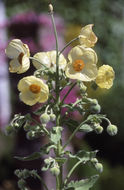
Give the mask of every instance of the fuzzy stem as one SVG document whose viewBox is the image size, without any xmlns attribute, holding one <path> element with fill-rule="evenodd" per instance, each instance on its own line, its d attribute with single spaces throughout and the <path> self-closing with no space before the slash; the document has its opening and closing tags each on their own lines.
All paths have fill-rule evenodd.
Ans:
<svg viewBox="0 0 124 190">
<path fill-rule="evenodd" d="M 64 97 L 61 102 L 61 106 L 62 105 L 64 101 L 67 97 L 73 88 L 76 86 L 77 82 L 73 83 L 72 85 Z"/>
<path fill-rule="evenodd" d="M 56 27 L 53 14 L 53 11 L 50 12 L 50 13 L 52 21 L 53 28 L 54 30 L 54 34 L 56 42 L 56 79 L 55 83 L 56 99 L 56 106 L 57 110 L 56 117 L 56 126 L 59 126 L 60 124 L 60 106 L 59 108 L 60 100 L 60 96 L 59 85 L 60 87 L 59 78 L 59 56 L 58 43 L 58 39 Z M 63 178 L 62 180 L 63 176 L 62 171 L 62 166 L 58 165 L 60 166 L 60 173 L 56 178 L 56 190 L 61 190 L 62 188 L 62 182 Z M 60 152 L 61 142 L 60 140 L 57 145 L 57 149 L 56 156 L 60 156 Z"/>
<path fill-rule="evenodd" d="M 71 136 L 69 137 L 67 141 L 63 147 L 63 149 L 67 146 L 74 136 L 79 129 L 80 129 L 81 125 L 82 125 L 88 121 L 86 120 L 83 122 L 77 127 L 76 128 L 73 132 Z"/>
<path fill-rule="evenodd" d="M 68 174 L 64 182 L 64 184 L 65 186 L 67 182 L 73 172 L 77 167 L 78 165 L 82 163 L 82 160 L 79 160 L 73 167 Z"/>
</svg>

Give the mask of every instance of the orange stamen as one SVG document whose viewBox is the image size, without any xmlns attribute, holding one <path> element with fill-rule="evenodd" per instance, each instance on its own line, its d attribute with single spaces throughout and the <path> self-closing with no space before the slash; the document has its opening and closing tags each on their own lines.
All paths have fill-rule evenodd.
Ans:
<svg viewBox="0 0 124 190">
<path fill-rule="evenodd" d="M 85 64 L 84 64 L 83 60 L 75 60 L 73 63 L 73 68 L 74 70 L 79 72 L 80 71 L 84 68 Z"/>
<path fill-rule="evenodd" d="M 24 54 L 25 53 L 21 52 L 18 57 L 18 60 L 21 65 L 22 65 L 22 59 L 24 55 Z"/>
<path fill-rule="evenodd" d="M 41 88 L 40 86 L 36 84 L 33 84 L 29 86 L 30 91 L 35 94 L 38 94 L 40 92 Z"/>
</svg>

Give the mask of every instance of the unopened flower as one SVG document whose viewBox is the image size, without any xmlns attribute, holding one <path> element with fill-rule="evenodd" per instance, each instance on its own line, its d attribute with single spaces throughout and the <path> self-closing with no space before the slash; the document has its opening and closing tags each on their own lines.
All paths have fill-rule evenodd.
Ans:
<svg viewBox="0 0 124 190">
<path fill-rule="evenodd" d="M 108 65 L 104 65 L 99 68 L 97 77 L 95 81 L 97 85 L 101 88 L 105 88 L 108 89 L 112 87 L 114 78 L 115 77 L 115 73 L 112 67 Z"/>
<path fill-rule="evenodd" d="M 98 39 L 92 30 L 93 24 L 88 24 L 90 25 L 87 25 L 81 29 L 80 35 L 79 36 L 79 40 L 80 44 L 86 47 L 93 47 L 97 41 Z"/>
<path fill-rule="evenodd" d="M 77 79 L 83 81 L 90 81 L 95 80 L 95 79 L 97 75 L 97 65 L 96 67 L 97 61 L 97 56 L 94 50 L 90 48 L 86 48 L 82 46 L 77 46 L 73 48 L 72 48 L 68 55 L 69 63 L 67 65 L 65 72 L 67 77 L 71 79 Z"/>
<path fill-rule="evenodd" d="M 36 69 L 40 69 L 43 68 L 43 65 L 53 70 L 54 71 L 56 71 L 56 52 L 54 49 L 53 51 L 43 52 L 36 53 L 34 56 L 34 58 L 38 60 L 38 61 L 33 60 L 33 64 Z M 59 56 L 59 68 L 63 70 L 65 69 L 66 64 L 66 60 L 62 54 Z"/>
<path fill-rule="evenodd" d="M 29 77 L 25 77 L 20 80 L 18 84 L 18 89 L 20 92 L 20 97 L 21 101 L 22 101 L 26 104 L 31 106 L 37 103 L 37 102 L 42 103 L 46 102 L 48 98 L 49 92 L 48 87 L 41 79 L 37 78 L 34 76 L 27 76 Z"/>
<path fill-rule="evenodd" d="M 20 74 L 25 72 L 29 69 L 30 65 L 30 63 L 29 58 L 30 54 L 28 46 L 21 41 L 22 40 L 17 39 L 13 39 L 8 45 L 5 51 L 5 52 L 8 57 L 12 59 L 10 62 L 10 64 L 9 71 L 13 73 L 17 73 Z"/>
</svg>

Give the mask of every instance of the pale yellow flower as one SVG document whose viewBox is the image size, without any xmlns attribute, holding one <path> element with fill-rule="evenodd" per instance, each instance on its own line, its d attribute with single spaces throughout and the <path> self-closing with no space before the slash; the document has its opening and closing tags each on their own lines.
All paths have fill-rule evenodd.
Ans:
<svg viewBox="0 0 124 190">
<path fill-rule="evenodd" d="M 81 29 L 80 35 L 79 36 L 79 40 L 80 44 L 86 47 L 93 47 L 97 41 L 98 39 L 92 30 L 93 24 L 88 24 L 90 25 L 87 25 Z"/>
<path fill-rule="evenodd" d="M 65 72 L 67 77 L 71 79 L 77 79 L 83 81 L 91 81 L 95 79 L 97 75 L 97 65 L 96 67 L 97 61 L 97 56 L 94 50 L 90 48 L 86 48 L 82 46 L 74 46 L 76 47 L 72 48 L 68 55 L 69 63 L 67 65 Z"/>
<path fill-rule="evenodd" d="M 49 68 L 53 70 L 54 71 L 56 71 L 56 52 L 54 49 L 53 51 L 43 52 L 39 52 L 34 55 L 34 58 L 38 60 L 39 62 L 38 62 L 34 60 L 33 59 L 33 64 L 36 69 L 40 69 L 43 68 L 43 64 L 44 65 Z M 60 69 L 64 70 L 66 65 L 66 60 L 62 54 L 59 56 L 59 69 Z M 42 63 L 40 65 L 39 61 L 40 62 Z"/>
<path fill-rule="evenodd" d="M 10 64 L 9 71 L 13 73 L 17 73 L 20 74 L 25 72 L 29 69 L 30 65 L 30 63 L 29 58 L 30 54 L 28 46 L 21 41 L 22 40 L 17 39 L 13 39 L 8 45 L 5 51 L 5 52 L 8 57 L 12 59 L 10 62 Z"/>
<path fill-rule="evenodd" d="M 39 103 L 43 103 L 47 101 L 49 93 L 49 91 L 48 87 L 41 79 L 37 78 L 34 76 L 27 76 L 29 77 L 25 77 L 20 80 L 18 84 L 18 89 L 20 92 L 20 97 L 21 101 L 22 101 L 26 104 L 31 106 L 39 102 Z"/>
<path fill-rule="evenodd" d="M 104 65 L 100 67 L 99 66 L 98 73 L 95 83 L 96 81 L 96 83 L 100 88 L 104 88 L 108 89 L 112 87 L 114 78 L 115 77 L 115 73 L 112 67 L 108 65 Z"/>
</svg>

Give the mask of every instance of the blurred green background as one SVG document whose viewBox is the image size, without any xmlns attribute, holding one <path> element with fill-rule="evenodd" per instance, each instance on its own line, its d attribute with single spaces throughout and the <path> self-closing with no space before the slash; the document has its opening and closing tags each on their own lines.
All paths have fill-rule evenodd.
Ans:
<svg viewBox="0 0 124 190">
<path fill-rule="evenodd" d="M 55 12 L 63 18 L 65 22 L 65 28 L 64 35 L 66 43 L 78 34 L 82 26 L 93 23 L 94 25 L 93 29 L 98 37 L 98 41 L 95 47 L 95 51 L 97 52 L 99 60 L 98 65 L 107 64 L 113 67 L 115 71 L 115 78 L 113 87 L 109 90 L 104 90 L 100 89 L 94 90 L 89 90 L 89 96 L 91 97 L 98 98 L 99 102 L 102 107 L 101 113 L 106 114 L 113 124 L 118 125 L 118 135 L 114 137 L 109 137 L 105 131 L 102 135 L 97 135 L 93 133 L 87 135 L 83 138 L 79 140 L 75 138 L 73 143 L 75 150 L 79 149 L 80 147 L 94 150 L 95 149 L 101 150 L 99 151 L 98 156 L 104 166 L 104 171 L 97 183 L 92 189 L 95 190 L 111 190 L 124 190 L 124 153 L 123 149 L 124 145 L 124 129 L 123 125 L 124 121 L 124 99 L 123 101 L 124 95 L 124 52 L 124 1 L 122 0 L 55 0 L 51 1 L 45 0 L 4 0 L 6 8 L 6 13 L 9 18 L 17 14 L 28 11 L 33 11 L 39 14 L 43 12 L 47 12 L 48 8 L 48 3 L 53 3 Z M 9 188 L 4 184 L 7 179 L 9 180 L 14 179 L 13 174 L 12 174 L 15 167 L 14 162 L 12 158 L 12 154 L 15 148 L 15 144 L 17 141 L 17 136 L 12 137 L 7 137 L 1 133 L 0 141 L 4 144 L 2 146 L 9 147 L 6 151 L 1 149 L 0 160 L 0 176 L 1 188 L 0 190 Z M 94 172 L 89 166 L 86 168 L 79 168 L 77 171 L 77 175 L 81 176 L 88 176 Z M 16 101 L 12 99 L 12 103 L 13 113 L 16 109 L 14 105 Z"/>
</svg>

